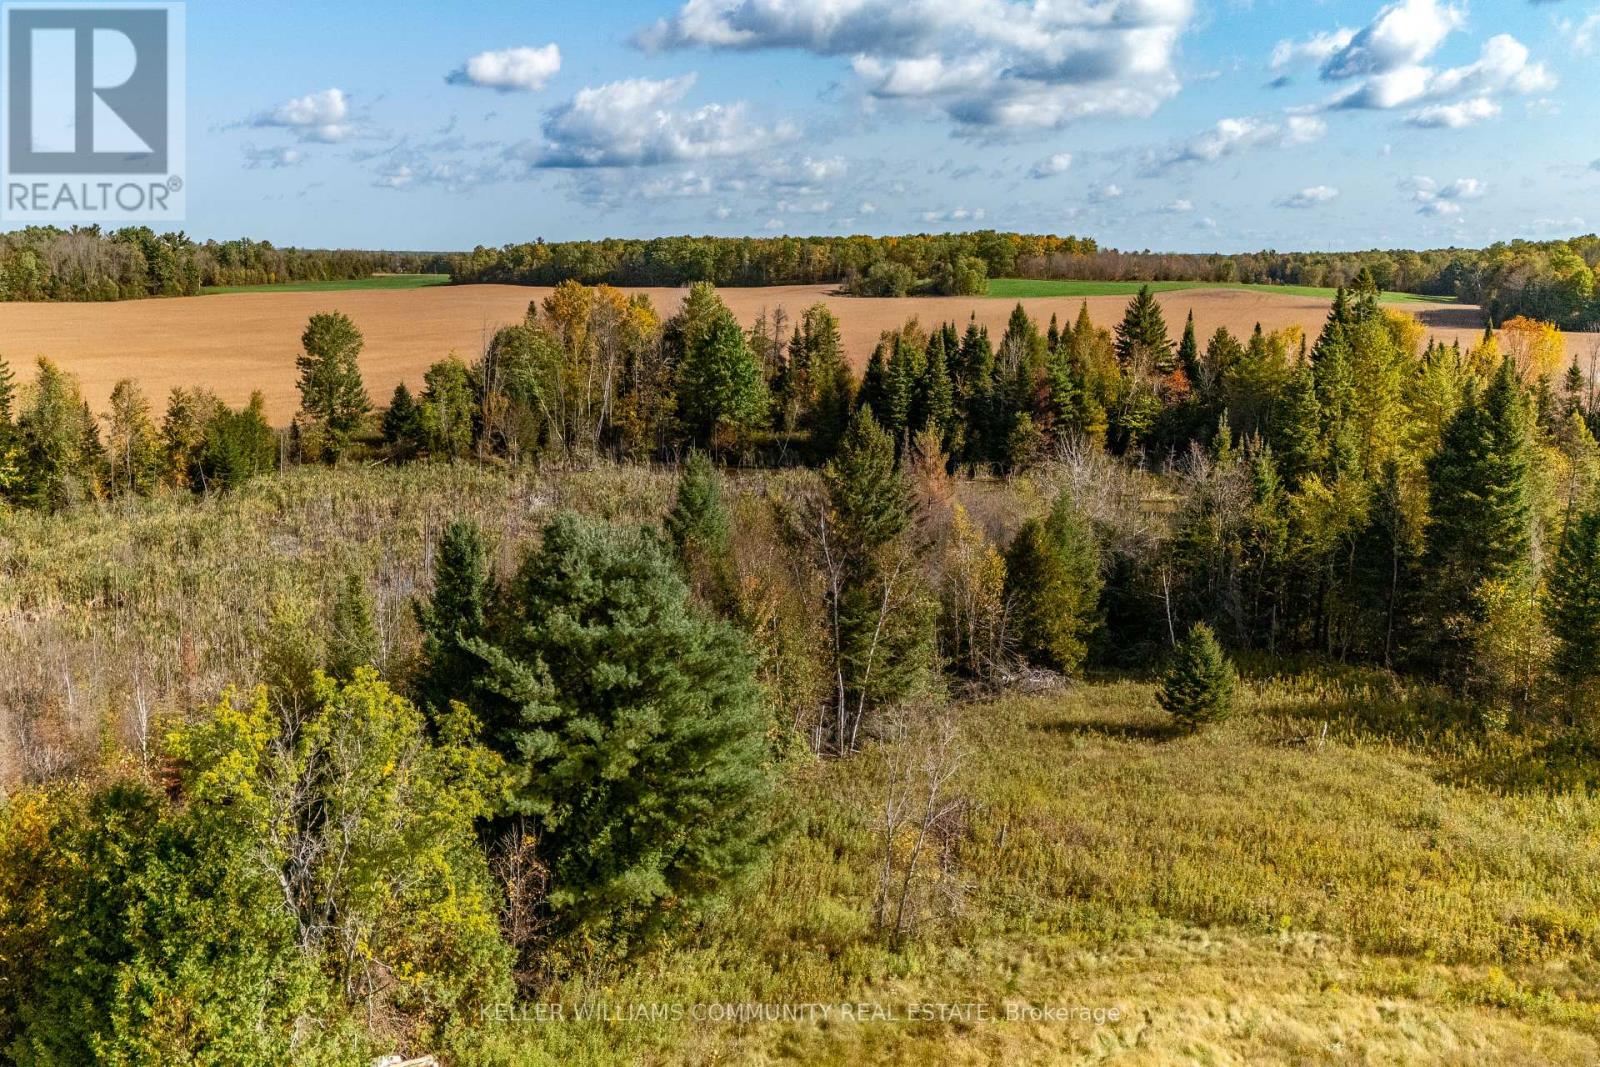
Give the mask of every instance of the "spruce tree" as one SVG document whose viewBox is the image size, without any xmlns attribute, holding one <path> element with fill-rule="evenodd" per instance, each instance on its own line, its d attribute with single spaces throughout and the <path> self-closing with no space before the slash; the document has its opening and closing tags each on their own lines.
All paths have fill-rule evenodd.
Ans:
<svg viewBox="0 0 1600 1067">
<path fill-rule="evenodd" d="M 731 312 L 717 300 L 719 310 L 704 330 L 697 330 L 689 340 L 683 362 L 678 367 L 677 397 L 680 418 L 691 441 L 715 447 L 729 437 L 737 441 L 767 424 L 769 400 L 760 362 L 749 346 L 748 339 Z"/>
<path fill-rule="evenodd" d="M 1196 623 L 1177 647 L 1163 679 L 1157 702 L 1185 729 L 1192 731 L 1209 724 L 1223 721 L 1231 717 L 1235 708 L 1237 677 L 1233 666 L 1217 641 L 1212 629 L 1204 623 Z"/>
<path fill-rule="evenodd" d="M 435 555 L 433 592 L 427 601 L 415 600 L 412 607 L 423 636 L 421 661 L 416 684 L 418 703 L 433 717 L 447 710 L 453 700 L 478 707 L 474 686 L 482 664 L 469 649 L 470 643 L 484 636 L 490 588 L 489 564 L 486 542 L 478 525 L 468 519 L 453 522 L 441 536 Z"/>
<path fill-rule="evenodd" d="M 665 527 L 679 563 L 693 590 L 708 604 L 720 613 L 731 614 L 738 605 L 733 568 L 731 530 L 717 473 L 710 460 L 704 453 L 694 449 L 685 461 L 678 484 L 675 505 L 665 521 Z"/>
<path fill-rule="evenodd" d="M 1198 389 L 1202 381 L 1202 370 L 1200 360 L 1200 354 L 1193 311 L 1189 310 L 1184 331 L 1177 352 L 1177 364 L 1194 388 Z"/>
<path fill-rule="evenodd" d="M 1014 629 L 1021 651 L 1032 661 L 1070 675 L 1078 673 L 1088 652 L 1088 642 L 1098 625 L 1098 603 L 1102 587 L 1100 550 L 1094 532 L 1070 498 L 1063 492 L 1045 518 L 1028 520 L 1018 531 L 1007 553 L 1006 596 L 1013 609 Z"/>
<path fill-rule="evenodd" d="M 1123 319 L 1116 329 L 1116 350 L 1120 363 L 1125 367 L 1131 366 L 1140 353 L 1146 353 L 1152 361 L 1152 368 L 1163 375 L 1173 369 L 1172 345 L 1162 311 L 1149 286 L 1144 285 L 1128 306 Z"/>
<path fill-rule="evenodd" d="M 1448 668 L 1461 668 L 1467 630 L 1483 616 L 1476 594 L 1483 583 L 1526 576 L 1532 535 L 1532 513 L 1528 489 L 1529 452 L 1527 407 L 1520 380 L 1510 360 L 1506 358 L 1481 397 L 1470 383 L 1460 408 L 1445 427 L 1437 453 L 1428 461 L 1430 520 L 1427 532 L 1426 568 L 1430 611 L 1446 628 L 1436 648 Z"/>
<path fill-rule="evenodd" d="M 1570 520 L 1547 576 L 1547 594 L 1544 604 L 1546 620 L 1557 643 L 1553 664 L 1556 675 L 1567 686 L 1575 690 L 1589 685 L 1600 677 L 1600 501 L 1595 501 Z"/>
<path fill-rule="evenodd" d="M 419 411 L 415 400 L 406 384 L 402 382 L 396 388 L 382 419 L 382 430 L 385 442 L 396 458 L 410 458 L 419 447 L 420 433 Z"/>
<path fill-rule="evenodd" d="M 942 451 L 948 456 L 956 455 L 961 443 L 961 427 L 956 414 L 953 384 L 948 373 L 944 332 L 935 333 L 930 341 L 926 367 L 919 392 L 922 425 L 937 433 Z"/>
</svg>

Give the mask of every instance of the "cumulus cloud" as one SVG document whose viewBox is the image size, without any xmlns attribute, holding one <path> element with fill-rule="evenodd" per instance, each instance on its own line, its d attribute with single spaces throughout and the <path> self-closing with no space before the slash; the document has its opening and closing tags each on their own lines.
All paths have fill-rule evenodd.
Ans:
<svg viewBox="0 0 1600 1067">
<path fill-rule="evenodd" d="M 282 128 L 294 132 L 301 140 L 328 143 L 337 143 L 348 139 L 355 131 L 350 119 L 350 107 L 346 94 L 338 88 L 332 88 L 293 99 L 254 116 L 249 124 L 258 128 Z"/>
<path fill-rule="evenodd" d="M 1532 94 L 1552 88 L 1557 81 L 1544 65 L 1533 61 L 1527 47 L 1509 34 L 1497 34 L 1485 41 L 1476 62 L 1440 70 L 1428 63 L 1448 36 L 1465 24 L 1465 9 L 1433 0 L 1400 0 L 1381 9 L 1371 23 L 1349 37 L 1343 46 L 1330 51 L 1320 64 L 1323 81 L 1350 84 L 1326 103 L 1330 109 L 1392 110 L 1411 107 L 1407 122 L 1424 128 L 1460 128 L 1497 116 L 1501 109 L 1494 97 L 1507 93 Z M 1274 57 L 1294 54 L 1292 45 L 1288 52 L 1274 52 Z"/>
<path fill-rule="evenodd" d="M 448 75 L 446 80 L 452 84 L 495 89 L 502 92 L 541 90 L 561 68 L 561 55 L 557 44 L 551 43 L 538 48 L 518 47 L 497 51 L 485 51 L 471 57 L 459 68 Z"/>
<path fill-rule="evenodd" d="M 1098 202 L 1114 200 L 1122 197 L 1125 193 L 1120 186 L 1114 183 L 1105 183 L 1091 191 L 1091 199 Z"/>
<path fill-rule="evenodd" d="M 1193 18 L 1194 0 L 1066 0 L 1054 3 L 1006 0 L 688 0 L 676 13 L 636 35 L 636 43 L 648 50 L 700 48 L 728 50 L 791 49 L 848 60 L 866 92 L 877 98 L 927 101 L 967 129 L 1054 128 L 1087 116 L 1146 116 L 1180 89 L 1173 61 L 1178 40 Z"/>
<path fill-rule="evenodd" d="M 1319 185 L 1305 188 L 1280 200 L 1279 205 L 1287 208 L 1298 209 L 1309 209 L 1334 200 L 1339 194 L 1338 189 L 1325 185 Z"/>
<path fill-rule="evenodd" d="M 542 125 L 543 141 L 525 143 L 510 150 L 511 157 L 538 168 L 572 168 L 637 167 L 729 157 L 750 153 L 793 138 L 795 131 L 786 125 L 763 127 L 749 122 L 744 103 L 705 105 L 690 109 L 677 108 L 696 82 L 695 74 L 665 80 L 631 79 L 583 89 L 569 101 L 547 112 Z"/>
<path fill-rule="evenodd" d="M 1185 214 L 1194 211 L 1194 205 L 1190 200 L 1180 198 L 1165 205 L 1162 209 L 1163 212 L 1170 214 Z"/>
<path fill-rule="evenodd" d="M 1070 153 L 1055 153 L 1039 161 L 1033 165 L 1029 172 L 1030 177 L 1037 179 L 1043 179 L 1062 174 L 1069 170 L 1072 164 L 1073 158 Z"/>
<path fill-rule="evenodd" d="M 1415 112 L 1406 119 L 1408 124 L 1422 128 L 1462 129 L 1497 117 L 1501 112 L 1500 106 L 1488 97 L 1478 97 L 1453 104 L 1430 105 Z"/>
<path fill-rule="evenodd" d="M 1418 214 L 1433 217 L 1452 217 L 1459 216 L 1462 212 L 1461 205 L 1449 201 L 1435 200 L 1422 204 L 1418 209 Z"/>
<path fill-rule="evenodd" d="M 1443 218 L 1460 216 L 1463 210 L 1460 202 L 1479 199 L 1486 195 L 1489 186 L 1481 180 L 1471 177 L 1463 177 L 1442 185 L 1431 177 L 1418 175 L 1401 184 L 1401 188 L 1410 192 L 1412 200 L 1419 204 L 1418 213 L 1426 216 Z"/>
<path fill-rule="evenodd" d="M 952 209 L 935 211 L 923 211 L 921 218 L 924 223 L 953 222 L 982 221 L 986 215 L 985 209 L 981 208 L 970 210 L 964 207 L 957 207 Z"/>
<path fill-rule="evenodd" d="M 1279 147 L 1306 144 L 1320 139 L 1326 133 L 1326 122 L 1314 116 L 1292 115 L 1281 121 L 1249 117 L 1224 118 L 1209 129 L 1175 146 L 1155 160 L 1152 169 L 1159 170 L 1186 163 L 1214 163 L 1226 157 L 1257 148 Z"/>
</svg>

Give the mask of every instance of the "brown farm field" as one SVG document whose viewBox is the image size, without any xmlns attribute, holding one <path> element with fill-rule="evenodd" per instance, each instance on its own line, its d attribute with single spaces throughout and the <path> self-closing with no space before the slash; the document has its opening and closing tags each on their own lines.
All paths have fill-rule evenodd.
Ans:
<svg viewBox="0 0 1600 1067">
<path fill-rule="evenodd" d="M 297 406 L 295 361 L 301 331 L 309 315 L 334 309 L 349 313 L 367 337 L 362 366 L 370 392 L 381 403 L 402 379 L 416 387 L 426 366 L 453 351 L 471 360 L 498 326 L 520 319 L 531 300 L 541 300 L 550 290 L 499 284 L 384 291 L 238 293 L 105 304 L 0 304 L 0 350 L 25 380 L 32 375 L 35 356 L 48 356 L 80 379 L 91 406 L 102 411 L 116 380 L 132 376 L 157 403 L 175 386 L 207 385 L 229 403 L 242 403 L 255 388 L 264 391 L 270 418 L 286 423 Z M 784 309 L 792 319 L 818 300 L 831 306 L 841 321 L 845 345 L 858 366 L 864 364 L 879 334 L 915 316 L 925 324 L 975 317 L 993 331 L 1003 331 L 1013 301 L 967 297 L 853 298 L 836 294 L 830 285 L 721 290 L 724 299 L 745 324 L 764 310 Z M 1175 333 L 1192 308 L 1203 339 L 1221 325 L 1243 334 L 1259 322 L 1268 331 L 1297 324 L 1313 335 L 1327 314 L 1328 301 L 1312 297 L 1219 289 L 1192 289 L 1157 295 Z M 1419 317 L 1443 341 L 1475 339 L 1482 327 L 1477 307 L 1409 302 L 1403 309 Z M 1054 314 L 1069 322 L 1076 315 L 1081 298 L 1027 298 L 1021 303 L 1043 323 Z M 1108 327 L 1120 319 L 1126 296 L 1088 297 L 1091 317 Z M 671 314 L 683 297 L 682 289 L 645 289 L 661 314 Z M 1569 350 L 1588 354 L 1598 335 L 1568 335 Z"/>
</svg>

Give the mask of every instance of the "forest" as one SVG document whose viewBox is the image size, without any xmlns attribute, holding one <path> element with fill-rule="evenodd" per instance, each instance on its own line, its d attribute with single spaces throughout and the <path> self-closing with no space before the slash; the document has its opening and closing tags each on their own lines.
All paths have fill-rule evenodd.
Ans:
<svg viewBox="0 0 1600 1067">
<path fill-rule="evenodd" d="M 367 394 L 360 324 L 335 310 L 311 317 L 300 340 L 300 414 L 284 429 L 199 389 L 174 390 L 160 414 L 131 379 L 95 414 L 69 374 L 43 359 L 26 387 L 0 364 L 1 698 L 8 728 L 0 820 L 0 1060 L 10 1063 L 365 1063 L 390 1052 L 462 1063 L 700 1062 L 729 1053 L 843 1063 L 956 1054 L 1016 1062 L 1048 1054 L 1030 1030 L 745 1028 L 501 1025 L 535 1004 L 1003 994 L 1061 999 L 1067 979 L 1103 992 L 1121 945 L 1162 989 L 1202 940 L 1238 967 L 1241 1012 L 1284 971 L 1320 990 L 1318 1034 L 1364 1033 L 1398 1060 L 1445 1053 L 1444 1035 L 1472 1033 L 1478 1062 L 1553 1062 L 1599 1039 L 1600 857 L 1582 844 L 1600 823 L 1600 413 L 1592 365 L 1567 358 L 1559 324 L 1513 316 L 1469 346 L 1435 344 L 1410 315 L 1378 305 L 1379 274 L 1363 263 L 1314 338 L 1293 330 L 1199 336 L 1141 291 L 1114 328 L 1013 315 L 1000 337 L 972 323 L 911 321 L 883 335 L 858 377 L 825 305 L 740 323 L 705 280 L 663 321 L 645 297 L 566 279 L 469 361 L 450 356 L 386 398 Z M 1274 1023 L 1220 1038 L 1209 1020 L 1127 1037 L 1176 1056 L 1201 1039 L 1273 1058 Z M 1415 1027 L 1378 1009 L 1402 1000 L 1437 1022 Z M 1092 1018 L 1072 1049 L 1096 1048 Z"/>
<path fill-rule="evenodd" d="M 431 257 L 415 253 L 306 250 L 274 247 L 271 243 L 246 239 L 197 242 L 182 233 L 157 234 L 148 227 L 127 227 L 107 233 L 98 225 L 65 229 L 35 226 L 0 234 L 0 301 L 109 301 L 198 295 L 205 287 L 278 284 L 286 282 L 339 280 L 368 277 L 375 273 L 423 273 Z"/>
</svg>

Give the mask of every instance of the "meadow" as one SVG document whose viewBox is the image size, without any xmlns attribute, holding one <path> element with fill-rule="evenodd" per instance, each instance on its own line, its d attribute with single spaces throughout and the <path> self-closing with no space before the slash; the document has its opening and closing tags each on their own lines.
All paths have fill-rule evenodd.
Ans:
<svg viewBox="0 0 1600 1067">
<path fill-rule="evenodd" d="M 1580 1063 L 1600 1054 L 1600 799 L 1508 773 L 1529 761 L 1527 738 L 1481 724 L 1438 690 L 1373 669 L 1246 660 L 1241 715 L 1201 736 L 1177 734 L 1155 703 L 1152 673 L 1102 673 L 1033 693 L 966 697 L 916 710 L 918 728 L 841 761 L 798 755 L 784 763 L 776 806 L 788 830 L 778 850 L 700 927 L 624 962 L 595 955 L 536 998 L 567 1007 L 568 1021 L 486 1016 L 456 1035 L 453 1062 L 478 1064 L 807 1063 Z M 675 480 L 670 470 L 605 466 L 565 473 L 438 464 L 400 469 L 298 468 L 222 496 L 125 501 L 55 516 L 12 513 L 0 519 L 0 705 L 6 709 L 7 781 L 143 758 L 161 732 L 226 684 L 251 684 L 273 616 L 321 629 L 338 575 L 355 568 L 372 590 L 382 671 L 403 673 L 417 643 L 411 600 L 428 589 L 434 541 L 449 520 L 470 516 L 492 537 L 494 570 L 507 572 L 542 522 L 563 506 L 613 521 L 656 521 L 668 508 Z M 947 791 L 962 807 L 914 878 L 912 933 L 894 946 L 874 927 L 886 788 L 924 753 L 924 724 L 953 724 L 957 767 Z M 843 1022 L 573 1021 L 569 1015 L 596 1004 L 867 1003 L 900 1017 Z M 1049 490 L 1048 480 L 957 481 L 955 495 L 986 523 L 1003 523 Z M 807 472 L 731 475 L 729 505 L 747 529 L 771 494 L 806 483 Z M 982 1004 L 997 1020 L 906 1018 L 910 1004 Z M 1067 1019 L 1006 1018 L 1026 1007 L 1068 1010 Z M 909 841 L 897 834 L 889 846 L 902 859 Z"/>
</svg>

